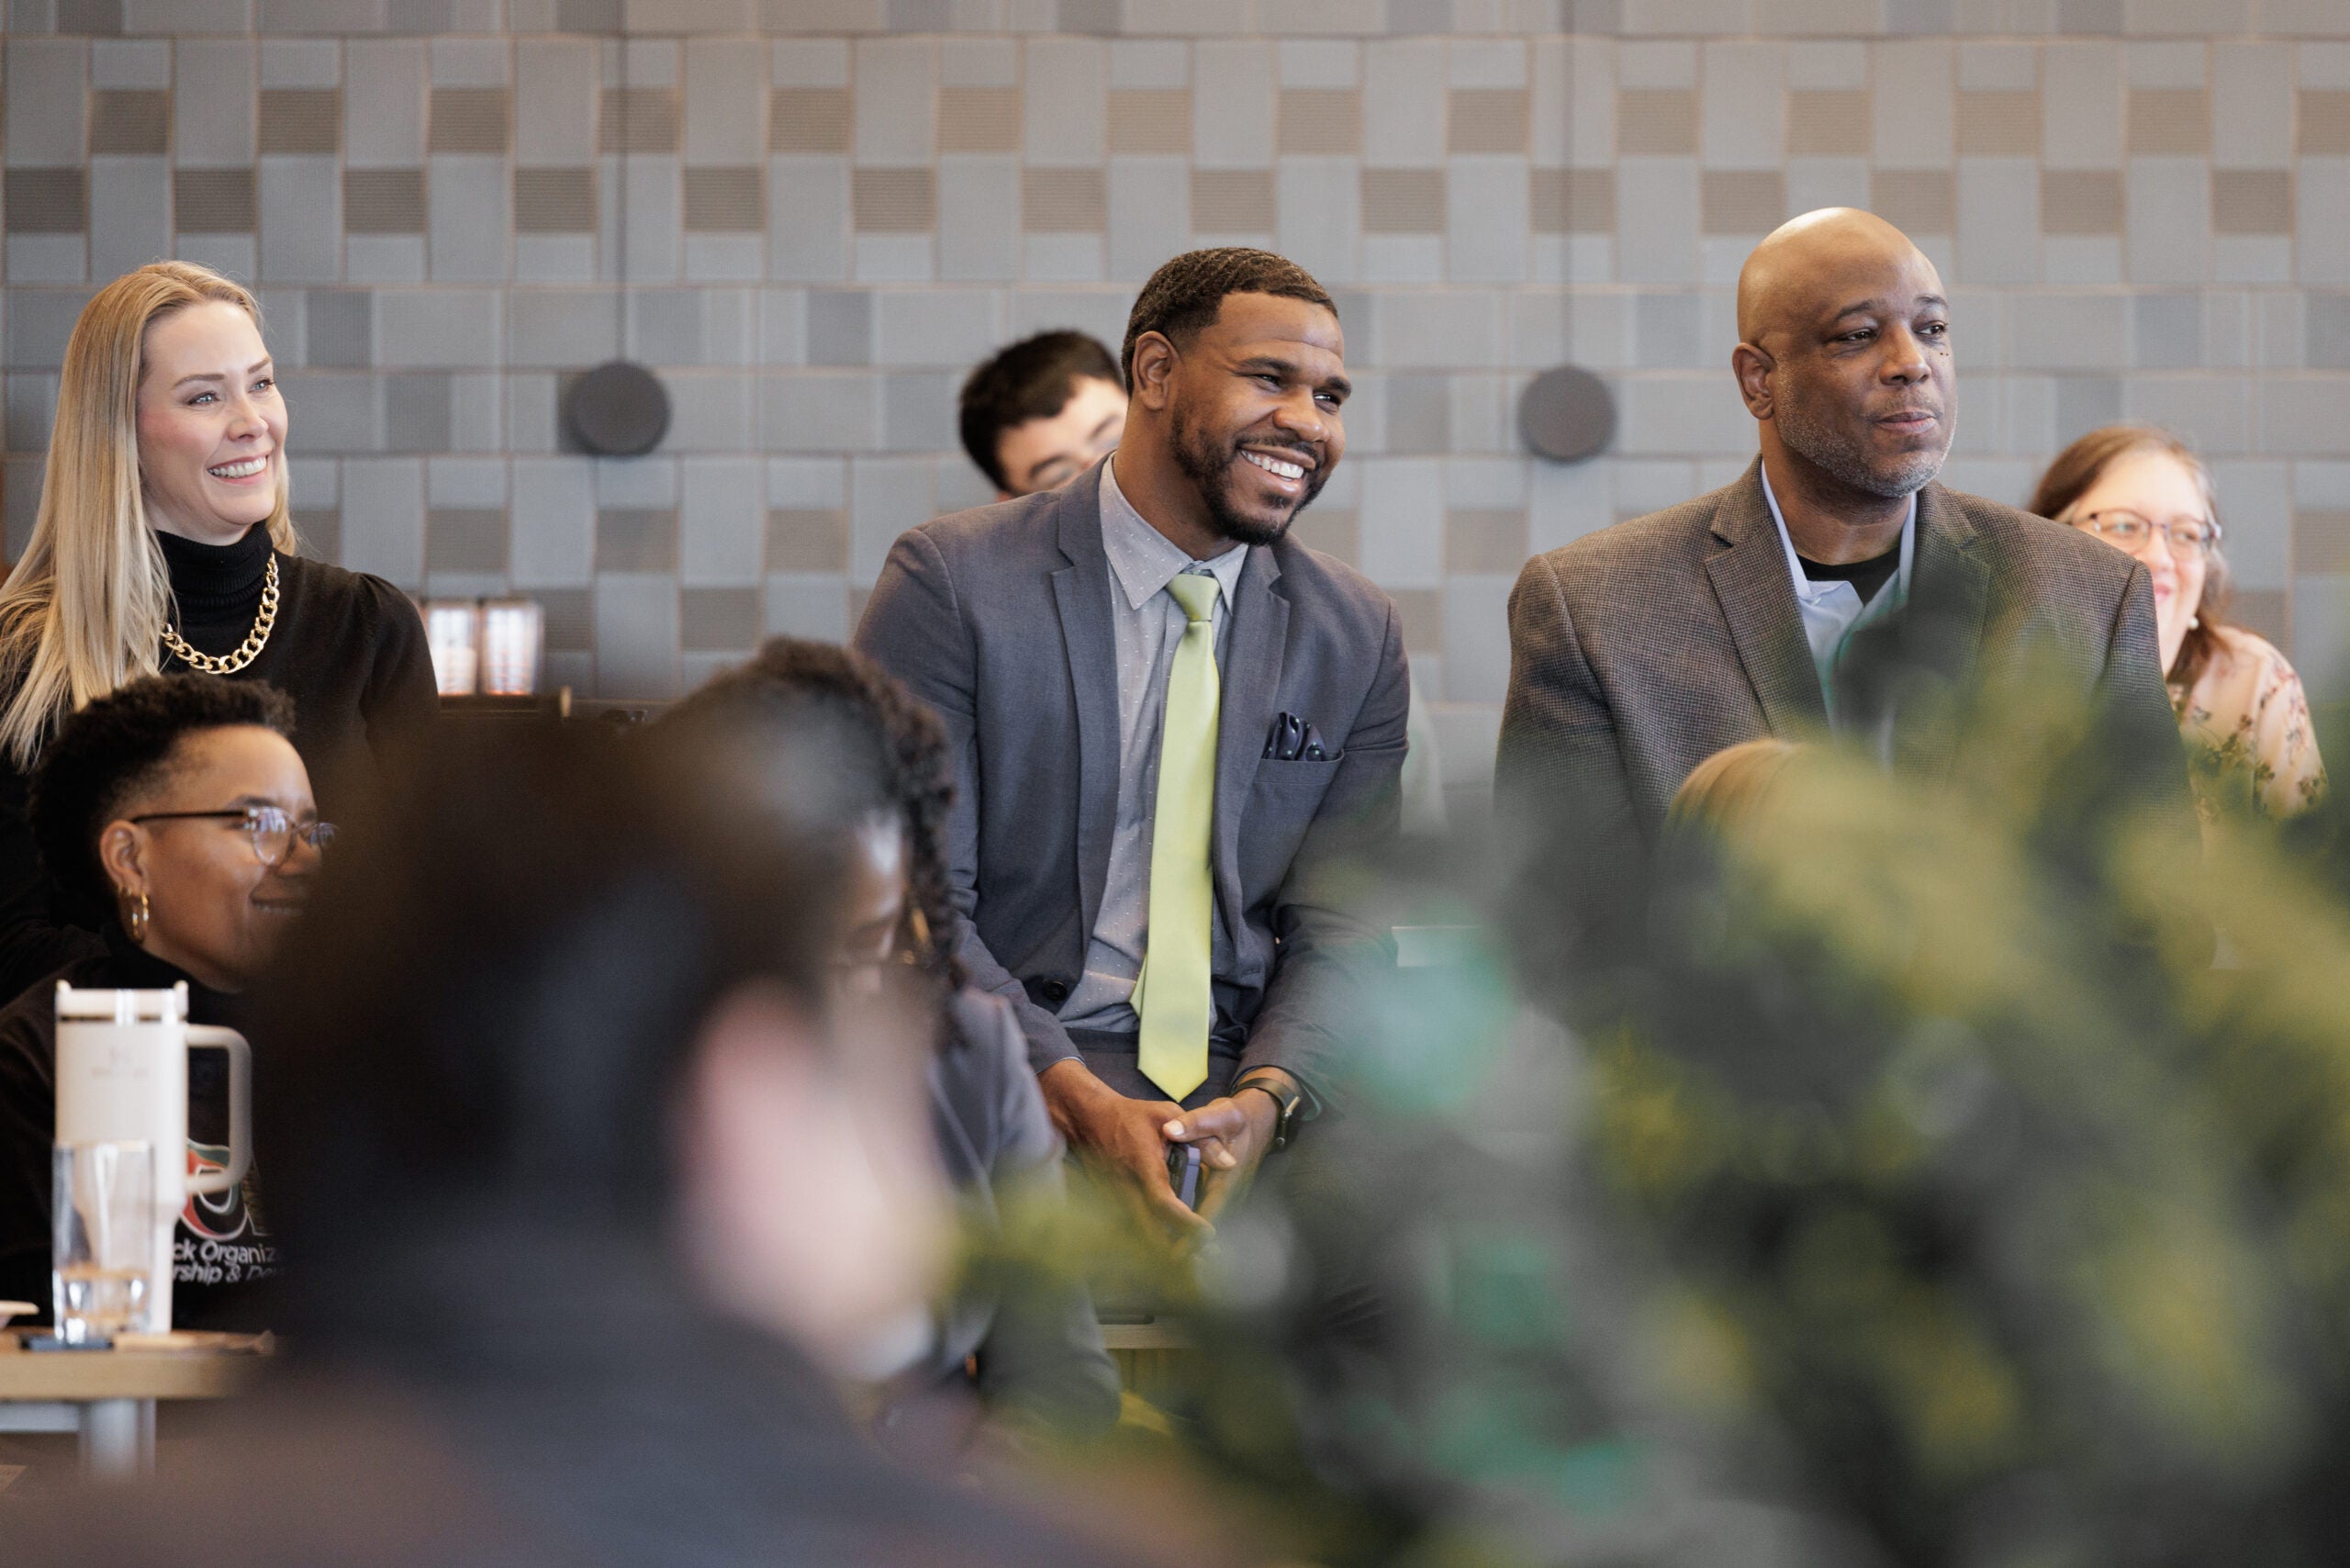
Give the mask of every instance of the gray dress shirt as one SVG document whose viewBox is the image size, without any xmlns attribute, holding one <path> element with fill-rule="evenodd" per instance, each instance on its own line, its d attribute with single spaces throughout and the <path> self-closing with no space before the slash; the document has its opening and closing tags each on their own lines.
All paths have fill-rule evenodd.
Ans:
<svg viewBox="0 0 2350 1568">
<path fill-rule="evenodd" d="M 1240 543 L 1207 562 L 1196 561 L 1142 517 L 1116 487 L 1113 460 L 1102 469 L 1100 508 L 1102 541 L 1109 562 L 1119 708 L 1120 751 L 1116 812 L 1102 901 L 1088 946 L 1084 974 L 1057 1014 L 1064 1026 L 1134 1034 L 1140 1021 L 1129 1002 L 1147 945 L 1150 864 L 1161 723 L 1170 666 L 1187 622 L 1183 610 L 1166 585 L 1186 571 L 1214 577 L 1220 588 L 1213 617 L 1220 674 L 1231 622 L 1230 609 L 1248 551 Z M 1229 973 L 1230 955 L 1221 918 L 1214 924 L 1213 972 Z"/>
</svg>

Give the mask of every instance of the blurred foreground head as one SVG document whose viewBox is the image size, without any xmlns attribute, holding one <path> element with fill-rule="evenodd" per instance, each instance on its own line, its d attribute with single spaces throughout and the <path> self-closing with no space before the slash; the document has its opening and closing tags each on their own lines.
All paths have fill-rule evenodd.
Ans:
<svg viewBox="0 0 2350 1568">
<path fill-rule="evenodd" d="M 377 1338 L 393 1312 L 463 1313 L 471 1273 L 458 1266 L 475 1242 L 510 1259 L 548 1238 L 638 1262 L 726 1314 L 777 1331 L 834 1367 L 854 1365 L 871 1327 L 914 1310 L 925 1288 L 942 1204 L 923 1121 L 919 1040 L 879 1008 L 845 1016 L 827 996 L 824 958 L 840 884 L 833 857 L 782 809 L 778 782 L 692 744 L 618 748 L 597 737 L 563 733 L 444 738 L 398 776 L 377 816 L 340 845 L 319 917 L 289 942 L 259 1045 L 269 1053 L 259 1119 L 285 1232 L 308 1284 L 317 1335 Z M 533 1281 L 505 1279 L 479 1289 L 535 1291 Z"/>
</svg>

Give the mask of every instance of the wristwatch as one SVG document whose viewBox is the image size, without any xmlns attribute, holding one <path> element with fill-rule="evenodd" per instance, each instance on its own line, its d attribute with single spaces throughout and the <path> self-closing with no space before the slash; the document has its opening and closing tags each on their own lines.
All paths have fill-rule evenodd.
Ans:
<svg viewBox="0 0 2350 1568">
<path fill-rule="evenodd" d="M 1273 1100 L 1278 1109 L 1277 1119 L 1270 1148 L 1277 1151 L 1286 1147 L 1292 1137 L 1304 1097 L 1301 1090 L 1287 1086 L 1283 1077 L 1270 1071 L 1260 1071 L 1244 1076 L 1233 1085 L 1231 1094 L 1236 1097 L 1245 1090 L 1257 1090 Z"/>
</svg>

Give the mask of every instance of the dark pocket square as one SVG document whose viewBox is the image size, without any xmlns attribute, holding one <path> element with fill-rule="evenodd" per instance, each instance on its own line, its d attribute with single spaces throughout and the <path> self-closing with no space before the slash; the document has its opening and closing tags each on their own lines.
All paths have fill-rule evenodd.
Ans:
<svg viewBox="0 0 2350 1568">
<path fill-rule="evenodd" d="M 1262 759 L 1283 761 L 1328 761 L 1328 754 L 1317 729 L 1312 724 L 1284 711 L 1275 719 L 1260 756 Z"/>
</svg>

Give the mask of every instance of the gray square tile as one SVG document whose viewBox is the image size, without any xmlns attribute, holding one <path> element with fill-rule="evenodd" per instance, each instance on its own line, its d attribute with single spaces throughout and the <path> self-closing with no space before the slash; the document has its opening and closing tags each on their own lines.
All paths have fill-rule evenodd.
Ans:
<svg viewBox="0 0 2350 1568">
<path fill-rule="evenodd" d="M 941 281 L 1009 280 L 1018 277 L 1021 253 L 1021 169 L 1015 156 L 948 155 L 940 160 L 937 229 Z M 1111 199 L 1114 236 L 1115 195 L 1114 175 Z"/>
<path fill-rule="evenodd" d="M 628 297 L 629 346 L 633 355 L 643 362 L 665 366 L 696 365 L 704 359 L 704 291 L 696 289 L 631 290 Z"/>
<path fill-rule="evenodd" d="M 174 159 L 179 167 L 248 167 L 254 159 L 257 94 L 254 83 L 254 52 L 250 41 L 180 39 L 175 45 L 174 91 L 173 99 Z"/>
<path fill-rule="evenodd" d="M 505 86 L 434 86 L 430 95 L 427 148 L 429 153 L 505 153 L 509 146 L 510 93 Z"/>
<path fill-rule="evenodd" d="M 5 207 L 10 231 L 18 234 L 80 234 L 88 225 L 88 177 L 84 168 L 9 168 L 5 175 Z"/>
<path fill-rule="evenodd" d="M 347 44 L 343 136 L 347 161 L 352 167 L 415 167 L 422 164 L 426 152 L 427 62 L 424 45 L 415 41 L 357 39 Z"/>
<path fill-rule="evenodd" d="M 528 165 L 583 166 L 592 162 L 597 151 L 595 122 L 599 87 L 595 43 L 582 39 L 518 39 L 515 50 L 514 153 L 518 162 Z"/>
<path fill-rule="evenodd" d="M 901 372 L 884 377 L 884 446 L 897 452 L 952 450 L 957 444 L 956 399 L 962 372 L 946 374 Z"/>
<path fill-rule="evenodd" d="M 500 281 L 508 274 L 508 239 L 510 233 L 509 185 L 506 164 L 501 158 L 479 155 L 441 155 L 431 159 L 428 185 L 428 244 L 431 275 L 436 281 Z"/>
<path fill-rule="evenodd" d="M 509 295 L 510 362 L 516 364 L 571 368 L 593 365 L 617 356 L 620 345 L 619 315 L 615 292 L 603 289 L 516 289 Z"/>
<path fill-rule="evenodd" d="M 1384 377 L 1386 452 L 1399 454 L 1443 454 L 1452 448 L 1450 377 L 1438 375 L 1402 375 Z"/>
<path fill-rule="evenodd" d="M 272 282 L 332 282 L 340 278 L 341 228 L 341 179 L 333 158 L 309 156 L 272 156 L 262 158 L 256 180 L 259 229 L 259 258 L 263 276 Z"/>
<path fill-rule="evenodd" d="M 96 276 L 112 277 L 170 252 L 170 170 L 162 157 L 93 158 L 89 170 L 90 268 Z"/>
<path fill-rule="evenodd" d="M 503 509 L 464 508 L 433 508 L 426 513 L 425 567 L 429 573 L 460 572 L 505 573 L 509 563 L 509 522 Z"/>
<path fill-rule="evenodd" d="M 303 301 L 307 363 L 313 367 L 364 367 L 373 363 L 373 323 L 370 294 L 352 290 L 315 289 L 308 291 Z"/>
<path fill-rule="evenodd" d="M 2143 293 L 2132 299 L 2136 365 L 2151 369 L 2191 369 L 2202 366 L 2202 302 L 2198 295 L 2184 293 Z"/>
<path fill-rule="evenodd" d="M 173 207 L 175 229 L 182 234 L 254 233 L 258 223 L 258 201 L 254 171 L 251 169 L 179 169 L 174 171 L 173 184 Z M 21 227 L 13 200 L 10 204 L 12 218 Z"/>
<path fill-rule="evenodd" d="M 514 171 L 514 222 L 517 234 L 595 233 L 598 228 L 595 169 L 585 167 L 569 168 L 519 168 Z"/>
<path fill-rule="evenodd" d="M 2120 380 L 2110 376 L 2065 376 L 2055 382 L 2055 441 L 2065 445 L 2090 431 L 2121 421 L 2122 409 Z"/>
<path fill-rule="evenodd" d="M 549 653 L 576 653 L 593 650 L 593 625 L 588 591 L 583 588 L 539 588 L 531 595 L 541 605 L 545 647 Z"/>
<path fill-rule="evenodd" d="M 450 450 L 452 397 L 450 378 L 446 374 L 412 372 L 384 376 L 386 446 L 394 452 L 437 453 Z"/>
<path fill-rule="evenodd" d="M 779 281 L 838 281 L 849 276 L 849 171 L 845 158 L 777 158 L 769 161 L 769 246 L 771 275 Z"/>
<path fill-rule="evenodd" d="M 655 574 L 599 574 L 594 589 L 597 695 L 610 699 L 662 700 L 677 695 L 680 686 L 678 667 L 678 589 L 674 578 Z"/>
<path fill-rule="evenodd" d="M 873 357 L 872 295 L 865 290 L 809 290 L 806 306 L 808 363 L 817 365 L 850 365 L 869 364 Z"/>
<path fill-rule="evenodd" d="M 2350 369 L 2350 297 L 2332 294 L 2313 294 L 2307 298 L 2305 319 L 2307 364 L 2313 369 L 2338 370 Z"/>
<path fill-rule="evenodd" d="M 424 517 L 421 463 L 412 458 L 353 458 L 345 463 L 341 485 L 341 562 L 347 568 L 382 576 L 396 585 L 411 589 L 420 586 L 423 571 Z"/>
<path fill-rule="evenodd" d="M 739 584 L 754 580 L 761 574 L 766 518 L 761 493 L 761 465 L 755 458 L 687 458 L 680 465 L 679 567 L 682 579 L 690 584 Z"/>
<path fill-rule="evenodd" d="M 296 510 L 293 516 L 300 545 L 299 554 L 305 558 L 330 564 L 340 564 L 341 535 L 340 510 L 329 509 Z"/>
<path fill-rule="evenodd" d="M 385 290 L 376 295 L 376 362 L 397 368 L 486 366 L 498 364 L 502 341 L 500 292 L 484 289 L 437 288 L 414 290 Z"/>
<path fill-rule="evenodd" d="M 297 451 L 319 454 L 379 453 L 384 450 L 382 384 L 375 375 L 361 373 L 282 372 L 281 385 L 289 417 L 289 442 Z"/>
<path fill-rule="evenodd" d="M 517 458 L 513 462 L 510 511 L 512 533 L 512 573 L 517 585 L 584 585 L 593 571 L 597 518 L 592 465 L 586 458 Z"/>
<path fill-rule="evenodd" d="M 5 120 L 7 162 L 12 164 L 61 166 L 79 162 L 85 151 L 87 95 L 84 89 L 88 44 L 80 39 L 18 38 L 6 42 L 6 95 Z"/>
<path fill-rule="evenodd" d="M 420 235 L 426 230 L 426 210 L 423 171 L 416 169 L 347 169 L 343 175 L 345 227 L 348 233 Z"/>
<path fill-rule="evenodd" d="M 744 48 L 739 39 L 689 40 L 685 49 L 683 151 L 689 162 L 711 165 L 749 165 L 762 162 L 767 150 L 765 114 L 768 94 L 768 63 L 763 50 Z"/>
</svg>

